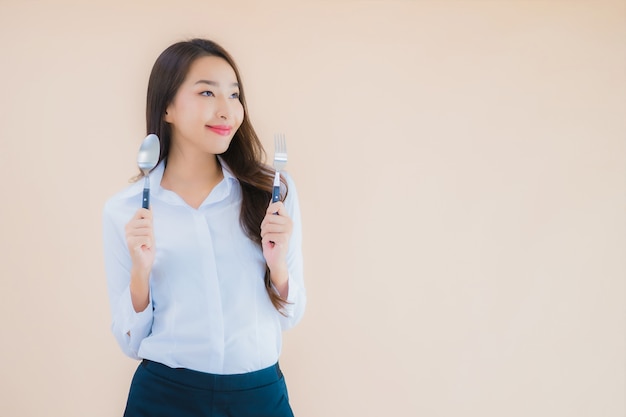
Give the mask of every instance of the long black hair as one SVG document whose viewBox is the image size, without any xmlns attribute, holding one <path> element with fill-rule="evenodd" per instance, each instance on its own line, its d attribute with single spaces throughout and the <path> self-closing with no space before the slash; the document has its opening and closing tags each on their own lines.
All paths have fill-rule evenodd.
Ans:
<svg viewBox="0 0 626 417">
<path fill-rule="evenodd" d="M 171 127 L 164 119 L 166 109 L 173 99 L 188 73 L 190 66 L 196 59 L 206 56 L 216 56 L 225 60 L 234 69 L 239 87 L 239 98 L 244 110 L 243 121 L 234 136 L 228 149 L 221 156 L 241 185 L 242 197 L 240 220 L 243 229 L 249 238 L 261 246 L 260 226 L 272 195 L 273 171 L 263 163 L 265 159 L 265 151 L 249 120 L 243 86 L 239 72 L 233 59 L 224 48 L 212 41 L 203 39 L 192 39 L 192 40 L 175 43 L 163 51 L 157 59 L 150 74 L 147 92 L 146 121 L 147 133 L 155 133 L 160 139 L 160 162 L 168 157 L 171 141 Z M 280 312 L 287 302 L 272 289 L 269 269 L 266 264 L 265 286 L 271 301 Z M 281 178 L 286 191 L 286 182 Z"/>
</svg>

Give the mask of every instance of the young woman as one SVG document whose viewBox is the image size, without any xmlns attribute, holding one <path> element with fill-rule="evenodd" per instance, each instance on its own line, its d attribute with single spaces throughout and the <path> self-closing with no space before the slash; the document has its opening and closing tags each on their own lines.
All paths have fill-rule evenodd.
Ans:
<svg viewBox="0 0 626 417">
<path fill-rule="evenodd" d="M 248 117 L 240 75 L 230 55 L 216 43 L 201 38 L 171 45 L 156 60 L 150 76 L 147 95 L 147 132 L 156 134 L 161 140 L 160 162 L 150 174 L 151 190 L 151 209 L 141 209 L 143 181 L 133 184 L 107 201 L 103 214 L 105 263 L 112 317 L 112 331 L 125 354 L 141 360 L 131 384 L 124 416 L 266 416 L 270 417 L 292 416 L 285 383 L 278 362 L 281 349 L 281 332 L 297 324 L 304 312 L 306 297 L 303 281 L 300 214 L 295 186 L 288 176 L 282 175 L 281 202 L 271 203 L 274 171 L 262 163 L 264 151 Z"/>
</svg>

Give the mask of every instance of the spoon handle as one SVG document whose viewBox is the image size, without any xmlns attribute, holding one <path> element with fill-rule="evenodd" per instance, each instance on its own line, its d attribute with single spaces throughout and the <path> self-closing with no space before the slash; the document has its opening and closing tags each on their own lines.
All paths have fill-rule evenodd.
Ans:
<svg viewBox="0 0 626 417">
<path fill-rule="evenodd" d="M 150 203 L 150 189 L 149 176 L 145 176 L 143 192 L 142 204 L 142 208 L 149 209 Z"/>
<path fill-rule="evenodd" d="M 145 188 L 144 187 L 143 192 L 142 207 L 148 209 L 149 207 L 149 189 Z"/>
</svg>

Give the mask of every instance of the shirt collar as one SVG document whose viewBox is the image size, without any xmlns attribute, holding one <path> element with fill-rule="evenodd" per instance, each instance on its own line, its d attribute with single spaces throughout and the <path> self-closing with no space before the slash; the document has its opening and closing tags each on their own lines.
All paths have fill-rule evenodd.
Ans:
<svg viewBox="0 0 626 417">
<path fill-rule="evenodd" d="M 230 194 L 234 182 L 237 182 L 237 179 L 232 172 L 225 161 L 219 156 L 217 156 L 221 166 L 224 179 L 217 185 L 215 190 L 211 194 L 204 204 L 221 200 Z M 161 182 L 165 168 L 165 160 L 162 160 L 150 173 L 149 175 L 151 187 L 151 193 L 153 196 L 174 202 L 172 197 L 172 192 L 161 187 Z M 143 186 L 143 181 L 141 180 L 137 182 Z"/>
<path fill-rule="evenodd" d="M 233 180 L 237 181 L 237 179 L 232 172 L 226 163 L 222 158 L 222 157 L 219 156 L 217 157 L 221 165 L 224 178 L 229 180 L 229 182 Z"/>
</svg>

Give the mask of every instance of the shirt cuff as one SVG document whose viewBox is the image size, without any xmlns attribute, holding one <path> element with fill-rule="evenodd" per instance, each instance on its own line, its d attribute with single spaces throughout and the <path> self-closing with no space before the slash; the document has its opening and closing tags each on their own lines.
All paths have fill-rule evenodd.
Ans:
<svg viewBox="0 0 626 417">
<path fill-rule="evenodd" d="M 140 342 L 150 333 L 153 316 L 151 293 L 149 295 L 149 302 L 146 308 L 140 312 L 136 312 L 134 309 L 130 292 L 130 288 L 127 288 L 124 293 L 120 301 L 123 303 L 123 317 L 122 326 L 120 330 L 123 334 L 122 336 L 126 341 L 130 353 L 135 356 L 139 349 Z"/>
<path fill-rule="evenodd" d="M 288 281 L 288 287 L 287 304 L 284 305 L 281 311 L 286 317 L 293 318 L 294 316 L 295 308 L 298 298 L 298 288 L 289 274 Z M 274 292 L 278 295 L 281 295 L 272 282 L 271 287 Z"/>
</svg>

